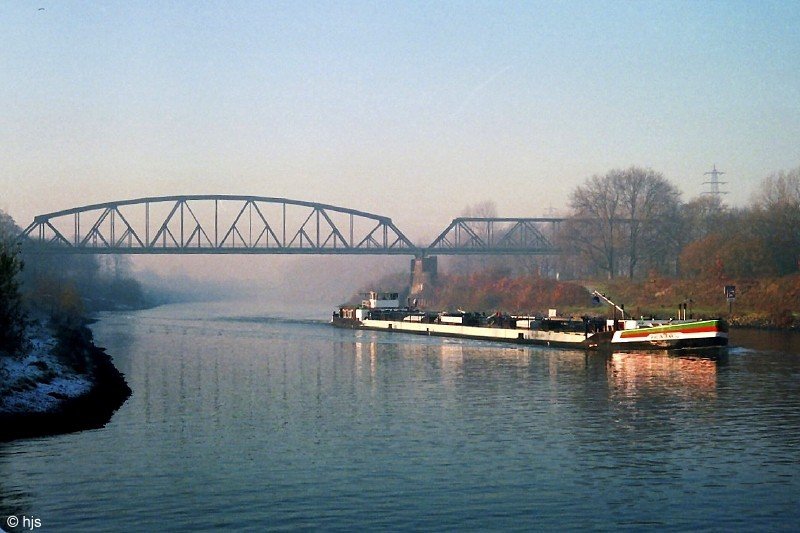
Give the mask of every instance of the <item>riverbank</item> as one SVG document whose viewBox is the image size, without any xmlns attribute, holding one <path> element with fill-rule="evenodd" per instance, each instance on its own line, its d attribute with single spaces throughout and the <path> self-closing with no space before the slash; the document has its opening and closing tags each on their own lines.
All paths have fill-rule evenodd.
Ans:
<svg viewBox="0 0 800 533">
<path fill-rule="evenodd" d="M 611 296 L 618 302 L 623 303 L 634 316 L 653 314 L 676 316 L 679 304 L 686 304 L 687 313 L 699 317 L 721 317 L 726 319 L 732 327 L 800 330 L 800 274 L 779 277 L 758 278 L 683 280 L 653 277 L 642 280 L 615 280 L 596 283 L 594 287 Z M 735 301 L 727 302 L 724 290 L 725 286 L 735 286 Z"/>
<path fill-rule="evenodd" d="M 131 391 L 122 375 L 114 366 L 109 355 L 94 344 L 91 331 L 83 324 L 61 325 L 41 322 L 28 328 L 29 349 L 19 356 L 0 355 L 0 442 L 21 438 L 49 435 L 103 427 L 130 395 Z"/>
<path fill-rule="evenodd" d="M 485 271 L 467 275 L 447 274 L 440 275 L 428 306 L 438 309 L 500 310 L 513 313 L 546 313 L 549 308 L 556 308 L 560 314 L 595 315 L 604 313 L 606 309 L 592 304 L 589 290 L 596 289 L 623 306 L 631 316 L 677 317 L 679 306 L 685 304 L 687 313 L 695 318 L 724 318 L 734 327 L 768 329 L 800 329 L 800 275 L 785 276 L 780 278 L 687 280 L 653 277 L 642 280 L 627 279 L 562 281 L 534 276 L 509 276 L 497 272 Z M 737 299 L 729 305 L 723 290 L 725 285 L 735 285 Z"/>
</svg>

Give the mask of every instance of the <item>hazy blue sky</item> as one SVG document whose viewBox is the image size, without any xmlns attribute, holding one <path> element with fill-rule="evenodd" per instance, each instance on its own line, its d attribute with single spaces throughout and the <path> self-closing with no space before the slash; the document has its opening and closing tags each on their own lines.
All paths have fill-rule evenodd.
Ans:
<svg viewBox="0 0 800 533">
<path fill-rule="evenodd" d="M 744 204 L 761 178 L 775 171 L 800 166 L 800 2 L 273 2 L 67 2 L 45 0 L 0 3 L 0 205 L 25 226 L 35 214 L 90 203 L 141 196 L 189 193 L 239 193 L 318 201 L 389 215 L 412 239 L 435 235 L 468 204 L 492 199 L 503 216 L 535 216 L 565 206 L 571 189 L 591 175 L 634 164 L 653 167 L 677 183 L 687 200 L 703 191 L 704 174 L 714 163 L 727 172 L 729 203 Z"/>
</svg>

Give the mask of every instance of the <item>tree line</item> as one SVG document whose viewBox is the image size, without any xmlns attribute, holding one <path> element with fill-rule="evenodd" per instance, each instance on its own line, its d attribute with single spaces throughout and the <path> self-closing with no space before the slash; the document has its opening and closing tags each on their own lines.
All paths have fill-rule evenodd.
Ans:
<svg viewBox="0 0 800 533">
<path fill-rule="evenodd" d="M 763 179 L 749 206 L 733 208 L 726 206 L 717 195 L 704 195 L 682 203 L 680 191 L 660 173 L 653 170 L 634 166 L 593 176 L 575 189 L 570 196 L 571 213 L 558 236 L 558 242 L 567 253 L 561 258 L 561 267 L 575 277 L 617 277 L 640 278 L 654 273 L 685 278 L 708 277 L 750 277 L 781 276 L 797 272 L 800 264 L 800 168 L 775 173 Z"/>
<path fill-rule="evenodd" d="M 120 307 L 143 307 L 146 303 L 142 286 L 130 276 L 128 259 L 119 256 L 107 257 L 76 255 L 60 252 L 58 245 L 52 244 L 46 253 L 33 253 L 17 240 L 21 230 L 9 215 L 0 210 L 0 352 L 9 353 L 18 352 L 24 348 L 26 323 L 29 315 L 39 318 L 47 318 L 56 323 L 78 323 L 84 321 L 84 314 L 89 312 Z"/>
<path fill-rule="evenodd" d="M 524 275 L 557 276 L 562 279 L 613 278 L 642 279 L 652 274 L 687 279 L 708 278 L 755 278 L 787 275 L 800 271 L 800 168 L 775 173 L 762 179 L 748 206 L 728 207 L 718 195 L 704 194 L 684 203 L 681 191 L 661 173 L 649 168 L 633 166 L 589 177 L 571 192 L 568 204 L 569 213 L 552 239 L 562 251 L 561 256 L 455 257 L 446 259 L 448 272 L 465 275 L 490 269 L 501 275 Z M 460 216 L 473 217 L 497 217 L 497 208 L 493 202 L 487 201 L 466 207 Z"/>
</svg>

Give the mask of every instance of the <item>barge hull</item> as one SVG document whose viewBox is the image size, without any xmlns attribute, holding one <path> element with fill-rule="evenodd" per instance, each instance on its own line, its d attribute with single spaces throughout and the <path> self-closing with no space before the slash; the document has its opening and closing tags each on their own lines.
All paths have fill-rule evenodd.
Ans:
<svg viewBox="0 0 800 533">
<path fill-rule="evenodd" d="M 368 319 L 361 321 L 342 319 L 334 319 L 333 325 L 339 327 L 375 331 L 408 333 L 412 334 L 456 338 L 460 338 L 517 344 L 568 347 L 583 349 L 589 348 L 586 333 L 545 331 L 473 326 L 467 326 L 396 321 L 374 320 Z"/>
<path fill-rule="evenodd" d="M 620 339 L 620 332 L 583 333 L 472 326 L 366 319 L 362 321 L 358 320 L 342 319 L 337 317 L 331 322 L 335 327 L 375 331 L 408 333 L 412 334 L 478 340 L 526 345 L 534 345 L 604 351 L 668 351 L 692 349 L 721 348 L 728 345 L 727 331 L 723 328 L 717 328 L 713 331 L 693 333 L 683 333 L 673 330 L 668 336 L 661 333 L 636 338 Z"/>
</svg>

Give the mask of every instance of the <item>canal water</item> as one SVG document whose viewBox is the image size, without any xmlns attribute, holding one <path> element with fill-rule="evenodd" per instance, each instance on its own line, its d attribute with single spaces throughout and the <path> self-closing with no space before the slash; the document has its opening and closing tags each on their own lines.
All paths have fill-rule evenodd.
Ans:
<svg viewBox="0 0 800 533">
<path fill-rule="evenodd" d="M 139 312 L 106 314 L 93 326 L 98 343 L 106 347 L 129 382 L 134 394 L 104 429 L 0 444 L 0 528 L 8 529 L 6 515 L 39 520 L 42 531 L 249 531 L 311 529 L 350 531 L 445 530 L 796 530 L 800 513 L 800 335 L 764 332 L 734 332 L 733 347 L 720 357 L 619 354 L 605 356 L 574 351 L 335 329 L 326 324 L 327 311 L 310 309 L 283 312 L 231 303 L 173 305 Z"/>
</svg>

